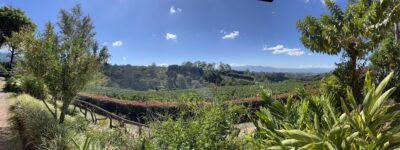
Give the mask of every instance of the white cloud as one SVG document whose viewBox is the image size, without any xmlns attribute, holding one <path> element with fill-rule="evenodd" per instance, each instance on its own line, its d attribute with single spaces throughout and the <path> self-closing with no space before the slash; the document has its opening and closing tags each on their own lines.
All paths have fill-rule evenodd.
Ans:
<svg viewBox="0 0 400 150">
<path fill-rule="evenodd" d="M 310 51 L 307 55 L 311 56 L 312 55 L 314 54 L 311 52 Z"/>
<path fill-rule="evenodd" d="M 182 11 L 182 9 L 180 8 L 176 8 L 175 6 L 171 6 L 169 11 L 171 15 L 178 13 L 181 13 Z"/>
<path fill-rule="evenodd" d="M 177 40 L 177 38 L 178 38 L 176 34 L 170 33 L 166 33 L 165 39 L 168 40 Z"/>
<path fill-rule="evenodd" d="M 284 46 L 279 44 L 280 45 L 277 45 L 273 47 L 264 46 L 263 49 L 263 51 L 272 51 L 273 54 L 285 54 L 291 56 L 300 56 L 304 54 L 305 52 L 298 48 L 288 48 Z"/>
<path fill-rule="evenodd" d="M 123 45 L 123 42 L 121 41 L 116 41 L 112 43 L 112 46 L 119 47 Z"/>
<path fill-rule="evenodd" d="M 127 57 L 122 57 L 122 60 L 127 60 Z"/>
<path fill-rule="evenodd" d="M 239 35 L 239 31 L 233 31 L 229 33 L 226 32 L 222 30 L 220 32 L 224 34 L 225 35 L 221 38 L 224 39 L 234 39 L 238 37 Z"/>
<path fill-rule="evenodd" d="M 305 3 L 309 3 L 310 0 L 305 0 Z"/>
<path fill-rule="evenodd" d="M 271 14 L 275 14 L 277 12 L 273 11 L 272 10 Z"/>
</svg>

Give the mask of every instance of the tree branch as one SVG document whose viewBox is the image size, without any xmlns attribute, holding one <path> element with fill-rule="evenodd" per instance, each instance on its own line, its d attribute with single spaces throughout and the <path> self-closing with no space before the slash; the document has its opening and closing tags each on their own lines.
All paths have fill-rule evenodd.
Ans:
<svg viewBox="0 0 400 150">
<path fill-rule="evenodd" d="M 57 118 L 57 117 L 55 113 L 51 110 L 49 106 L 43 98 L 42 100 L 46 107 L 53 116 L 56 120 Z"/>
</svg>

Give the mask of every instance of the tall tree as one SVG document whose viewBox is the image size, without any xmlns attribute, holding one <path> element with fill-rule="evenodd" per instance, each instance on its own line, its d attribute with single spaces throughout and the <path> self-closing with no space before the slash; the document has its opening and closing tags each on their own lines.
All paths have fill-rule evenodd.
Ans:
<svg viewBox="0 0 400 150">
<path fill-rule="evenodd" d="M 365 61 L 367 54 L 376 48 L 388 31 L 391 30 L 393 23 L 399 21 L 400 11 L 400 3 L 396 3 L 397 0 L 361 0 L 355 1 L 349 0 L 346 8 L 344 11 L 336 4 L 330 0 L 325 0 L 325 3 L 331 14 L 321 14 L 320 18 L 309 16 L 297 22 L 297 28 L 301 34 L 301 42 L 313 52 L 322 53 L 330 55 L 337 55 L 342 54 L 343 58 L 343 62 L 338 64 L 338 68 L 336 74 L 340 79 L 345 84 L 351 87 L 357 99 L 361 98 L 362 84 L 362 74 L 365 68 L 365 63 L 360 63 L 360 61 Z"/>
<path fill-rule="evenodd" d="M 60 11 L 60 21 L 58 22 L 59 34 L 54 31 L 54 27 L 51 23 L 47 23 L 44 34 L 37 37 L 26 38 L 25 49 L 24 53 L 25 59 L 22 64 L 23 67 L 37 78 L 43 81 L 49 89 L 51 95 L 54 101 L 59 100 L 63 101 L 59 122 L 63 123 L 67 109 L 75 96 L 81 90 L 97 75 L 100 70 L 103 63 L 106 62 L 109 56 L 106 46 L 100 49 L 94 38 L 95 32 L 93 31 L 94 27 L 89 16 L 83 16 L 79 4 L 78 6 L 73 7 L 71 12 L 63 10 Z M 55 116 L 57 116 L 57 112 L 54 112 Z"/>
<path fill-rule="evenodd" d="M 31 19 L 26 16 L 23 10 L 9 6 L 4 6 L 0 8 L 0 47 L 7 45 L 10 52 L 10 65 L 12 65 L 14 61 L 15 57 L 15 56 L 19 54 L 19 48 L 18 46 L 20 42 L 15 40 L 7 42 L 8 41 L 6 40 L 11 38 L 14 32 L 18 32 L 22 29 L 24 28 L 28 28 L 32 31 L 36 26 L 31 20 Z"/>
</svg>

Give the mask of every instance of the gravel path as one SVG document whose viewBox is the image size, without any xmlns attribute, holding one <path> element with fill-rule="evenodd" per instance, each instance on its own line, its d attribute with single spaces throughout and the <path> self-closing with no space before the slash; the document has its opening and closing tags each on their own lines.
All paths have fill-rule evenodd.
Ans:
<svg viewBox="0 0 400 150">
<path fill-rule="evenodd" d="M 19 145 L 19 142 L 16 142 L 15 137 L 14 139 L 11 133 L 10 126 L 8 121 L 9 115 L 9 110 L 8 112 L 9 107 L 8 102 L 8 94 L 4 92 L 3 88 L 4 88 L 5 83 L 5 79 L 2 77 L 0 77 L 0 150 L 15 150 L 20 149 L 18 145 Z"/>
</svg>

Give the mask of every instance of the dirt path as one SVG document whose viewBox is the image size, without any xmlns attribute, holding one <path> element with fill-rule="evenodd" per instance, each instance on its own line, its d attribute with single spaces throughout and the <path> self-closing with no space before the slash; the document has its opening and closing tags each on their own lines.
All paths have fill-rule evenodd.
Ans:
<svg viewBox="0 0 400 150">
<path fill-rule="evenodd" d="M 8 94 L 4 92 L 5 79 L 2 77 L 0 77 L 0 150 L 14 150 L 19 149 L 17 145 L 18 145 L 18 142 L 15 141 L 15 139 L 11 133 L 10 126 L 8 121 L 9 115 L 9 110 L 8 112 L 9 107 L 8 102 Z"/>
</svg>

